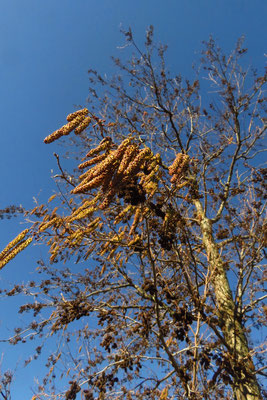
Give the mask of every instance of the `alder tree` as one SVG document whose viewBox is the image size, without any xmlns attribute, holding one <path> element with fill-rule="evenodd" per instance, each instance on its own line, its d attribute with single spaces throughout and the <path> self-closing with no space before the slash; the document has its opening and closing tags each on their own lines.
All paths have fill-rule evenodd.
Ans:
<svg viewBox="0 0 267 400">
<path fill-rule="evenodd" d="M 18 312 L 33 315 L 27 326 L 17 328 L 9 341 L 13 344 L 35 338 L 42 338 L 42 344 L 36 348 L 35 359 L 41 352 L 47 338 L 53 337 L 57 345 L 48 358 L 47 374 L 37 388 L 33 399 L 194 399 L 219 399 L 254 400 L 263 398 L 266 375 L 264 360 L 266 348 L 262 340 L 266 314 L 264 283 L 264 247 L 266 240 L 265 204 L 266 200 L 266 170 L 263 163 L 263 141 L 266 128 L 264 93 L 266 77 L 247 65 L 243 40 L 239 40 L 232 53 L 225 55 L 212 38 L 204 44 L 196 79 L 191 82 L 170 74 L 165 65 L 165 47 L 154 44 L 152 27 L 147 33 L 144 51 L 138 47 L 130 30 L 124 34 L 133 53 L 129 61 L 113 60 L 120 71 L 111 81 L 94 71 L 89 71 L 91 86 L 88 106 L 68 115 L 66 124 L 45 138 L 44 142 L 53 149 L 54 141 L 65 139 L 65 144 L 81 154 L 77 169 L 66 171 L 62 157 L 55 153 L 58 171 L 54 178 L 58 189 L 46 204 L 39 204 L 25 216 L 30 225 L 0 253 L 0 267 L 4 266 L 18 253 L 30 244 L 43 243 L 49 247 L 50 259 L 38 261 L 38 278 L 25 285 L 16 284 L 13 289 L 5 292 L 10 296 L 24 293 L 29 299 Z M 56 389 L 64 382 L 64 389 Z"/>
</svg>

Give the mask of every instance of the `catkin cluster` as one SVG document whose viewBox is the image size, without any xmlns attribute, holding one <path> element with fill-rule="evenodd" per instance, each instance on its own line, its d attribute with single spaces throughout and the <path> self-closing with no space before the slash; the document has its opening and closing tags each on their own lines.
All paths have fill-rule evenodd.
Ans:
<svg viewBox="0 0 267 400">
<path fill-rule="evenodd" d="M 65 135 L 67 135 L 72 131 L 74 130 L 75 134 L 79 134 L 85 129 L 88 127 L 91 121 L 91 117 L 87 116 L 89 112 L 87 108 L 84 108 L 68 115 L 67 118 L 68 123 L 63 126 L 59 129 L 55 131 L 44 139 L 44 142 L 47 144 L 52 142 L 56 140 Z"/>
<path fill-rule="evenodd" d="M 32 242 L 32 238 L 30 237 L 26 239 L 25 238 L 29 231 L 30 230 L 26 229 L 20 233 L 14 240 L 10 242 L 0 254 L 0 269 L 1 269 L 11 260 L 20 252 L 24 249 Z"/>
<path fill-rule="evenodd" d="M 143 165 L 154 157 L 151 151 L 148 147 L 142 149 L 135 143 L 133 143 L 133 138 L 130 137 L 124 140 L 115 150 L 110 150 L 114 147 L 110 137 L 106 137 L 96 148 L 90 150 L 85 157 L 86 161 L 79 165 L 79 169 L 84 169 L 94 164 L 96 165 L 89 169 L 80 176 L 81 183 L 73 189 L 72 193 L 85 193 L 96 188 L 102 188 L 103 200 L 99 207 L 101 209 L 106 209 L 116 194 L 120 193 L 122 189 L 135 179 L 143 166 Z"/>
<path fill-rule="evenodd" d="M 184 175 L 188 168 L 189 164 L 189 156 L 185 154 L 181 153 L 178 153 L 173 163 L 168 169 L 171 176 L 171 183 L 178 184 L 179 184 Z"/>
</svg>

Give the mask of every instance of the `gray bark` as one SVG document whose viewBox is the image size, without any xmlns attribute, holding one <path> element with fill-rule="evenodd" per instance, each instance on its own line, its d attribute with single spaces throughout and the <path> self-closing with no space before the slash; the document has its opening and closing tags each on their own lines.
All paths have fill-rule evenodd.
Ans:
<svg viewBox="0 0 267 400">
<path fill-rule="evenodd" d="M 233 391 L 236 400 L 254 400 L 262 399 L 259 386 L 256 377 L 254 365 L 250 355 L 247 339 L 243 330 L 241 323 L 237 318 L 232 294 L 226 272 L 215 241 L 212 232 L 212 223 L 204 214 L 202 206 L 200 202 L 196 199 L 195 204 L 199 215 L 203 244 L 206 250 L 208 259 L 212 272 L 213 279 L 212 280 L 217 305 L 217 309 L 220 325 L 229 354 L 229 360 L 233 370 L 240 367 L 233 375 Z"/>
</svg>

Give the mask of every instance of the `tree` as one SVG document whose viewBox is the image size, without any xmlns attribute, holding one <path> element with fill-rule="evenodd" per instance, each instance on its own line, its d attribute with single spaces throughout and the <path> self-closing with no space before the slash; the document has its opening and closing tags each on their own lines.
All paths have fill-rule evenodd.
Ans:
<svg viewBox="0 0 267 400">
<path fill-rule="evenodd" d="M 74 173 L 65 172 L 59 157 L 55 153 L 60 173 L 54 177 L 60 191 L 48 200 L 56 202 L 54 210 L 47 204 L 38 205 L 26 216 L 33 225 L 18 236 L 0 255 L 2 267 L 32 241 L 45 243 L 49 246 L 50 262 L 39 260 L 39 272 L 44 280 L 16 286 L 7 295 L 23 292 L 33 299 L 20 308 L 20 313 L 32 311 L 35 319 L 24 330 L 17 328 L 12 343 L 31 337 L 57 336 L 62 344 L 50 355 L 47 365 L 49 371 L 34 399 L 46 398 L 47 388 L 51 383 L 50 398 L 75 399 L 80 392 L 82 399 L 222 399 L 263 399 L 261 376 L 264 380 L 264 344 L 258 340 L 257 332 L 262 331 L 264 322 L 264 245 L 266 241 L 266 225 L 264 221 L 266 194 L 266 170 L 262 165 L 263 137 L 266 129 L 264 91 L 266 76 L 244 67 L 243 60 L 246 50 L 241 39 L 229 56 L 224 55 L 212 38 L 204 46 L 200 71 L 205 74 L 205 80 L 184 81 L 180 76 L 171 77 L 165 66 L 165 47 L 153 45 L 153 28 L 149 28 L 144 52 L 137 46 L 130 30 L 124 34 L 136 52 L 128 63 L 113 59 L 122 73 L 110 81 L 93 71 L 89 71 L 92 86 L 89 106 L 68 115 L 66 124 L 43 140 L 48 144 L 74 131 L 77 136 L 73 139 L 84 156 Z M 53 389 L 59 363 L 62 359 L 61 377 L 71 379 L 68 388 L 60 393 Z M 36 358 L 42 349 L 40 345 L 36 350 Z"/>
<path fill-rule="evenodd" d="M 1 400 L 11 400 L 11 398 L 10 387 L 12 382 L 13 374 L 11 371 L 5 371 L 3 374 L 1 370 L 0 371 L 0 396 Z"/>
<path fill-rule="evenodd" d="M 25 211 L 22 206 L 20 206 L 12 205 L 0 210 L 0 220 L 3 220 L 4 218 L 11 219 L 12 217 L 16 217 L 20 214 L 24 214 Z"/>
</svg>

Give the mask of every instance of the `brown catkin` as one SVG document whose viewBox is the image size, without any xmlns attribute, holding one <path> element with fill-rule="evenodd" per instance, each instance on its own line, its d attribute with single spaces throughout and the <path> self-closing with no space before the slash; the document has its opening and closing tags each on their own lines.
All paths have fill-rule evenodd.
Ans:
<svg viewBox="0 0 267 400">
<path fill-rule="evenodd" d="M 17 245 L 14 249 L 11 250 L 9 254 L 8 253 L 4 259 L 0 261 L 0 269 L 1 269 L 11 260 L 20 252 L 26 248 L 32 241 L 32 238 L 30 237 L 21 243 Z"/>
<path fill-rule="evenodd" d="M 29 231 L 29 229 L 25 229 L 14 239 L 10 242 L 0 254 L 0 259 L 4 258 L 12 248 L 16 245 L 22 240 L 23 240 Z"/>
<path fill-rule="evenodd" d="M 124 172 L 131 160 L 136 156 L 138 152 L 138 148 L 137 145 L 133 144 L 134 145 L 130 145 L 126 150 L 122 158 L 120 165 L 118 169 L 118 173 Z"/>
<path fill-rule="evenodd" d="M 99 209 L 103 210 L 104 209 L 108 207 L 114 197 L 116 193 L 116 189 L 112 187 L 113 188 L 110 188 L 103 202 L 99 205 Z"/>
<path fill-rule="evenodd" d="M 179 181 L 180 176 L 177 174 L 173 174 L 170 181 L 172 182 L 170 183 L 174 183 Z"/>
<path fill-rule="evenodd" d="M 112 186 L 114 181 L 113 177 L 115 170 L 114 165 L 112 169 L 111 167 L 107 172 L 105 178 L 103 179 L 102 186 L 102 190 L 103 192 L 107 192 Z"/>
<path fill-rule="evenodd" d="M 131 161 L 127 168 L 125 172 L 125 175 L 133 175 L 138 172 L 145 159 L 147 158 L 147 156 L 152 154 L 150 149 L 147 146 L 146 148 L 140 151 L 134 159 L 135 160 Z"/>
<path fill-rule="evenodd" d="M 82 179 L 82 181 L 77 187 L 72 190 L 72 193 L 76 193 L 79 188 L 100 175 L 101 175 L 105 174 L 105 178 L 103 179 L 103 183 L 105 183 L 106 179 L 110 180 L 114 171 L 114 165 L 112 165 L 114 162 L 114 158 L 109 158 L 105 164 L 101 163 L 90 169 L 80 176 L 80 179 Z M 109 178 L 108 176 L 110 176 L 110 179 Z"/>
<path fill-rule="evenodd" d="M 74 119 L 70 121 L 70 122 L 63 126 L 59 129 L 55 131 L 44 139 L 44 142 L 47 144 L 52 142 L 64 135 L 67 135 L 84 120 L 84 115 L 79 115 Z"/>
<path fill-rule="evenodd" d="M 81 181 L 85 181 L 85 180 L 87 181 L 93 178 L 98 168 L 98 165 L 95 165 L 95 166 L 86 171 L 81 175 L 80 174 L 79 178 Z"/>
<path fill-rule="evenodd" d="M 104 172 L 103 174 L 102 174 L 83 184 L 78 185 L 77 187 L 72 190 L 72 193 L 76 194 L 77 193 L 83 193 L 89 190 L 97 187 L 101 185 L 102 182 L 106 175 Z"/>
<path fill-rule="evenodd" d="M 172 165 L 168 168 L 170 176 L 171 175 L 178 174 L 178 171 L 177 171 L 179 168 L 179 173 L 183 172 L 187 167 L 189 163 L 189 156 L 185 154 L 179 153 L 178 153 Z"/>
<path fill-rule="evenodd" d="M 85 129 L 88 127 L 91 121 L 91 118 L 90 117 L 86 117 L 74 131 L 75 134 L 79 134 Z"/>
<path fill-rule="evenodd" d="M 116 164 L 116 160 L 118 162 L 115 157 L 115 155 L 116 151 L 112 151 L 108 156 L 106 156 L 104 160 L 97 165 L 87 171 L 79 177 L 82 181 L 79 185 L 79 186 L 101 174 L 104 172 L 107 172 L 113 169 L 113 165 Z"/>
<path fill-rule="evenodd" d="M 114 164 L 118 163 L 118 161 L 116 157 L 116 151 L 112 151 L 102 162 L 100 162 L 95 170 L 93 176 L 96 176 L 102 173 L 103 172 L 107 172 L 111 169 Z"/>
<path fill-rule="evenodd" d="M 82 115 L 85 116 L 87 115 L 89 111 L 87 110 L 89 109 L 85 108 L 83 109 L 77 110 L 77 111 L 72 113 L 68 115 L 66 119 L 70 122 L 71 121 L 78 116 Z"/>
<path fill-rule="evenodd" d="M 83 116 L 85 115 L 79 115 L 71 121 L 69 122 L 61 128 L 60 127 L 59 131 L 62 131 L 63 135 L 67 135 L 83 121 L 85 117 Z"/>
<path fill-rule="evenodd" d="M 45 138 L 44 141 L 45 144 L 48 144 L 58 139 L 62 136 L 63 136 L 63 133 L 60 131 L 58 130 L 54 132 Z"/>
<path fill-rule="evenodd" d="M 88 160 L 79 165 L 78 168 L 81 169 L 87 168 L 87 167 L 97 163 L 104 160 L 107 156 L 107 154 L 103 154 L 99 155 L 95 157 L 90 160 Z"/>
<path fill-rule="evenodd" d="M 118 147 L 116 153 L 116 157 L 117 159 L 121 159 L 127 147 L 128 147 L 132 140 L 131 136 L 130 138 L 125 139 Z"/>
</svg>

